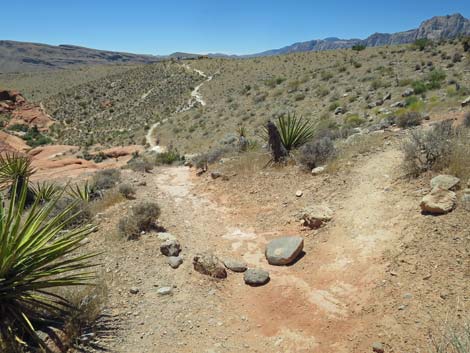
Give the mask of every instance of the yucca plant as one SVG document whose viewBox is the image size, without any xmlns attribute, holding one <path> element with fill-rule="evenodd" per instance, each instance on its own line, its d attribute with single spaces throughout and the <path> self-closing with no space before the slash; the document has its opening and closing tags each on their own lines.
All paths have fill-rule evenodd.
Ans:
<svg viewBox="0 0 470 353">
<path fill-rule="evenodd" d="M 282 144 L 288 152 L 303 145 L 313 138 L 315 132 L 315 128 L 313 124 L 309 121 L 300 116 L 298 117 L 294 114 L 288 113 L 280 116 L 275 123 L 280 135 Z"/>
<path fill-rule="evenodd" d="M 77 185 L 79 184 L 73 185 L 69 185 L 66 189 L 67 194 L 72 198 L 76 200 L 85 201 L 83 202 L 88 202 L 91 200 L 91 196 L 93 192 L 92 188 L 89 185 L 87 180 L 83 186 Z"/>
<path fill-rule="evenodd" d="M 30 187 L 34 194 L 35 198 L 41 202 L 47 202 L 51 201 L 59 194 L 61 190 L 60 189 L 57 185 L 51 183 L 45 182 L 40 183 L 40 182 Z"/>
<path fill-rule="evenodd" d="M 29 178 L 35 171 L 31 164 L 31 158 L 17 154 L 7 154 L 5 155 L 0 155 L 0 190 L 10 189 L 9 192 L 10 196 L 14 185 L 18 185 L 16 189 L 18 193 L 23 189 L 23 185 L 28 185 L 27 181 Z M 32 203 L 34 196 L 32 190 L 28 189 L 27 194 L 27 200 L 26 205 Z"/>
<path fill-rule="evenodd" d="M 7 207 L 0 193 L 0 346 L 13 342 L 18 345 L 41 348 L 47 352 L 51 351 L 36 333 L 52 327 L 61 328 L 65 314 L 70 306 L 67 300 L 55 292 L 56 288 L 89 284 L 94 277 L 90 260 L 95 254 L 76 255 L 75 251 L 81 247 L 81 242 L 93 229 L 92 225 L 64 230 L 65 228 L 77 215 L 72 204 L 51 218 L 51 213 L 59 196 L 46 204 L 42 204 L 37 199 L 25 213 L 25 206 L 28 188 L 28 179 L 25 179 L 20 190 L 18 181 L 13 186 L 13 191 Z"/>
</svg>

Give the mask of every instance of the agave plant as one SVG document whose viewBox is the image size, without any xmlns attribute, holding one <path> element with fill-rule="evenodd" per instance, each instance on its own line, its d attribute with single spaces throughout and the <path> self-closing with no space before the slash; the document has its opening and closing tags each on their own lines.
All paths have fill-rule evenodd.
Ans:
<svg viewBox="0 0 470 353">
<path fill-rule="evenodd" d="M 49 217 L 57 199 L 42 205 L 38 199 L 31 205 L 28 212 L 24 212 L 28 187 L 27 179 L 18 192 L 18 183 L 13 184 L 13 191 L 7 207 L 0 196 L 0 343 L 13 342 L 20 345 L 32 347 L 39 347 L 47 352 L 51 351 L 39 337 L 37 332 L 52 327 L 60 328 L 63 323 L 60 318 L 64 316 L 70 306 L 66 299 L 54 292 L 57 288 L 89 284 L 94 277 L 90 260 L 95 254 L 76 255 L 75 251 L 81 247 L 81 241 L 94 229 L 90 225 L 78 228 L 63 230 L 76 216 L 71 205 L 53 217 Z"/>
<path fill-rule="evenodd" d="M 315 132 L 315 128 L 313 124 L 309 121 L 301 117 L 302 116 L 298 117 L 294 114 L 289 113 L 280 116 L 276 122 L 276 126 L 279 132 L 281 139 L 283 145 L 288 152 L 303 145 L 313 138 Z"/>
<path fill-rule="evenodd" d="M 31 165 L 31 160 L 29 157 L 16 154 L 8 154 L 4 155 L 0 155 L 0 190 L 10 188 L 10 195 L 14 185 L 17 185 L 17 189 L 18 194 L 23 188 L 23 185 L 27 185 L 29 177 L 35 172 Z M 26 205 L 32 202 L 34 196 L 32 191 L 28 189 L 27 196 L 27 200 Z"/>
</svg>

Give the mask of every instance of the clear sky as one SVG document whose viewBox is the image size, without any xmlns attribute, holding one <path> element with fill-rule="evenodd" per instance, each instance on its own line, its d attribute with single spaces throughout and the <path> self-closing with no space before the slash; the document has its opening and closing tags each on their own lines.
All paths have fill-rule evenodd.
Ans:
<svg viewBox="0 0 470 353">
<path fill-rule="evenodd" d="M 167 0 L 112 0 L 24 0 L 20 1 L 10 1 L 2 8 L 0 39 L 4 39 L 54 44 L 74 44 L 93 48 L 151 54 L 169 54 L 176 51 L 199 53 L 220 52 L 231 54 L 248 54 L 281 47 L 300 41 L 329 37 L 352 38 L 364 38 L 375 32 L 395 32 L 417 27 L 421 21 L 436 15 L 444 15 L 458 12 L 470 18 L 470 0 L 420 0 L 394 1 L 352 0 L 348 1 L 330 0 L 317 1 L 309 0 Z"/>
</svg>

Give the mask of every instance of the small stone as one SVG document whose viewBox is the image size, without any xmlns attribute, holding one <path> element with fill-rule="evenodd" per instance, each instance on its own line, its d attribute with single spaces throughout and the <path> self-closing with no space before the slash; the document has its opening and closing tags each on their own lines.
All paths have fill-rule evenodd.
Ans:
<svg viewBox="0 0 470 353">
<path fill-rule="evenodd" d="M 176 240 L 166 240 L 161 244 L 160 249 L 161 253 L 166 256 L 178 256 L 181 251 L 181 247 L 179 242 Z"/>
<path fill-rule="evenodd" d="M 162 241 L 172 240 L 176 240 L 176 237 L 170 233 L 164 232 L 160 232 L 158 233 L 157 234 L 157 238 Z"/>
<path fill-rule="evenodd" d="M 270 241 L 266 247 L 265 255 L 267 259 L 269 264 L 274 265 L 286 265 L 290 264 L 295 261 L 303 249 L 303 238 L 298 236 L 286 236 L 284 237 L 280 237 Z"/>
<path fill-rule="evenodd" d="M 223 175 L 220 172 L 216 171 L 212 172 L 211 173 L 211 178 L 213 179 L 217 179 L 221 177 Z"/>
<path fill-rule="evenodd" d="M 230 259 L 226 259 L 224 262 L 225 267 L 228 269 L 229 269 L 234 272 L 245 272 L 247 269 L 247 264 L 244 262 L 236 260 Z"/>
<path fill-rule="evenodd" d="M 378 342 L 374 342 L 372 345 L 372 348 L 373 352 L 378 353 L 384 353 L 384 347 L 382 343 Z"/>
<path fill-rule="evenodd" d="M 183 259 L 181 257 L 177 256 L 170 256 L 169 258 L 168 256 L 168 261 L 167 261 L 171 268 L 176 269 L 183 263 Z"/>
<path fill-rule="evenodd" d="M 403 310 L 406 308 L 406 305 L 400 305 L 398 308 L 398 310 L 402 311 Z"/>
<path fill-rule="evenodd" d="M 159 288 L 158 288 L 157 292 L 158 294 L 163 296 L 164 295 L 168 295 L 172 293 L 172 287 L 161 287 Z"/>
<path fill-rule="evenodd" d="M 269 282 L 269 272 L 266 271 L 262 269 L 248 269 L 244 274 L 244 280 L 246 284 L 253 286 L 258 286 L 263 285 Z"/>
<path fill-rule="evenodd" d="M 131 287 L 129 291 L 131 294 L 138 294 L 139 292 L 139 288 L 135 287 Z"/>
<path fill-rule="evenodd" d="M 295 197 L 302 197 L 303 193 L 301 190 L 297 190 L 295 195 L 297 196 Z"/>
<path fill-rule="evenodd" d="M 313 169 L 312 170 L 312 175 L 318 175 L 324 172 L 326 168 L 324 166 L 320 166 L 318 167 L 317 167 Z"/>
<path fill-rule="evenodd" d="M 212 277 L 222 279 L 227 277 L 227 273 L 224 266 L 220 260 L 213 254 L 209 252 L 198 254 L 193 258 L 193 266 L 196 271 L 202 274 L 208 275 Z"/>
<path fill-rule="evenodd" d="M 202 168 L 198 168 L 196 172 L 196 175 L 199 176 L 200 176 L 206 172 L 206 170 Z"/>
</svg>

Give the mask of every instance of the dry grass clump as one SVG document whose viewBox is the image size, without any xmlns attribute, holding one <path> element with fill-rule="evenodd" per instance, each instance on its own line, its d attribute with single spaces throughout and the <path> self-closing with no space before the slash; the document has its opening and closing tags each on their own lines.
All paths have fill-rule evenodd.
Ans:
<svg viewBox="0 0 470 353">
<path fill-rule="evenodd" d="M 93 216 L 99 213 L 103 212 L 110 207 L 119 203 L 125 200 L 124 196 L 117 190 L 113 189 L 106 192 L 100 198 L 93 201 L 88 204 L 89 211 Z"/>
<path fill-rule="evenodd" d="M 396 118 L 396 122 L 399 127 L 404 128 L 408 128 L 420 125 L 423 119 L 420 113 L 411 111 L 397 116 Z"/>
<path fill-rule="evenodd" d="M 462 322 L 456 322 L 456 318 L 451 318 L 453 319 L 446 318 L 439 324 L 439 328 L 429 333 L 430 348 L 433 353 L 470 353 L 470 318 L 466 318 L 463 318 Z"/>
<path fill-rule="evenodd" d="M 120 220 L 118 224 L 118 230 L 119 234 L 129 240 L 132 239 L 136 239 L 140 236 L 141 232 L 149 230 L 156 225 L 156 222 L 161 212 L 160 208 L 158 204 L 153 202 L 142 202 L 133 207 L 131 213 L 125 217 Z"/>
</svg>

